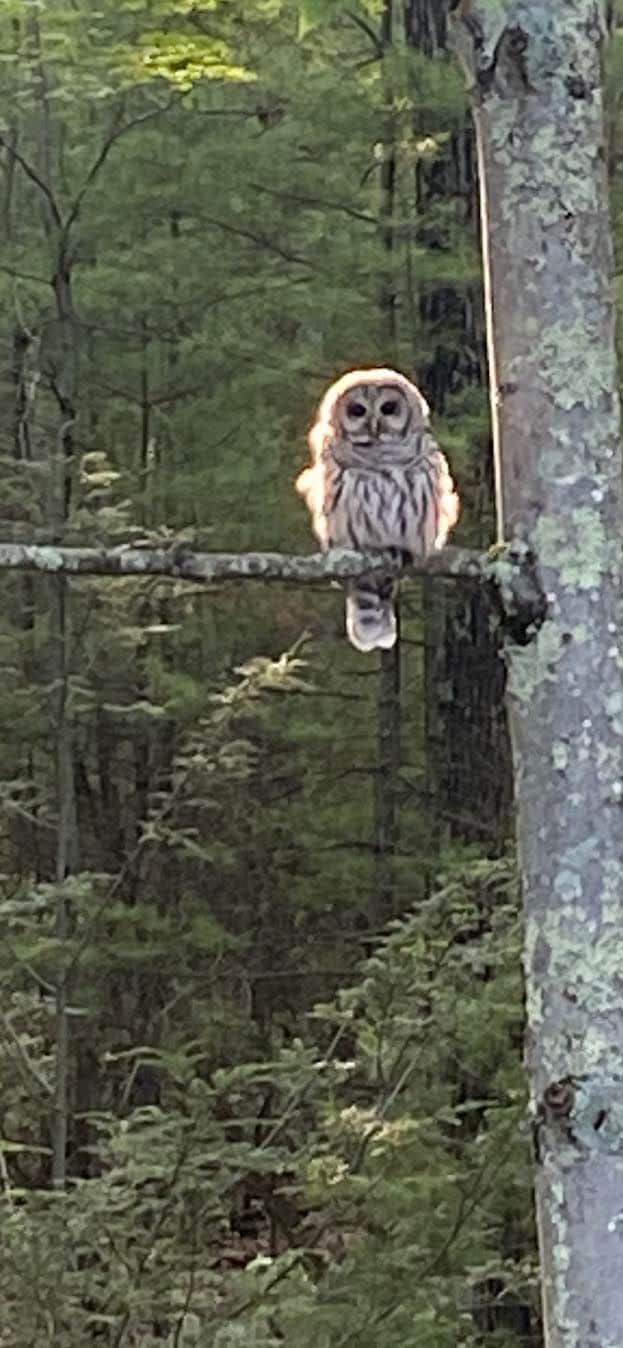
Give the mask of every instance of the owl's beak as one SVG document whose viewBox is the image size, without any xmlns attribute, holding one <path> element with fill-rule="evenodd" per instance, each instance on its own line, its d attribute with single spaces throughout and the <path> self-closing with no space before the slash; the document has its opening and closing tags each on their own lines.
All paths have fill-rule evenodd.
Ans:
<svg viewBox="0 0 623 1348">
<path fill-rule="evenodd" d="M 373 438 L 375 438 L 378 436 L 380 424 L 378 416 L 372 415 L 369 420 L 369 424 L 370 432 Z"/>
</svg>

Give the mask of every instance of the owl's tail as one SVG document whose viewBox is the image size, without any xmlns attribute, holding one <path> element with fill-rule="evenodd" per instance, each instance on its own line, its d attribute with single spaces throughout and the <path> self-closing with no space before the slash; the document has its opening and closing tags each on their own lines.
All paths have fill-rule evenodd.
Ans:
<svg viewBox="0 0 623 1348">
<path fill-rule="evenodd" d="M 348 637 L 352 645 L 361 652 L 369 652 L 376 648 L 389 649 L 395 645 L 397 634 L 397 627 L 394 603 L 395 583 L 393 579 L 380 577 L 352 581 L 347 588 L 346 609 L 346 628 Z"/>
</svg>

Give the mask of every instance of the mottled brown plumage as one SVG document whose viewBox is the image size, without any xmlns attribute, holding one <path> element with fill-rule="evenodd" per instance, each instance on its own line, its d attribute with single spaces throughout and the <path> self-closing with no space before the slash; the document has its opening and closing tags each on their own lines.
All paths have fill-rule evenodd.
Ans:
<svg viewBox="0 0 623 1348">
<path fill-rule="evenodd" d="M 300 475 L 295 486 L 307 503 L 315 533 L 323 549 L 341 546 L 364 550 L 395 548 L 415 559 L 423 557 L 443 545 L 459 514 L 459 500 L 445 459 L 428 427 L 428 405 L 418 389 L 404 376 L 391 369 L 352 370 L 331 386 L 323 397 L 309 439 L 312 462 Z M 396 584 L 389 577 L 373 576 L 348 583 L 345 624 L 350 641 L 360 651 L 392 647 L 397 637 L 393 598 Z"/>
</svg>

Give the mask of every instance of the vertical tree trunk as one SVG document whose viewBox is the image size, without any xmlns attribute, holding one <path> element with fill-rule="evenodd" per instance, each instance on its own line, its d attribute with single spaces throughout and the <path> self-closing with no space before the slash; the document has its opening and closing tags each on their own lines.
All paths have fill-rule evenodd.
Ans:
<svg viewBox="0 0 623 1348">
<path fill-rule="evenodd" d="M 43 57 L 43 45 L 37 16 L 33 14 L 28 20 L 27 31 L 31 54 L 37 170 L 45 187 L 40 196 L 41 221 L 50 254 L 51 283 L 55 298 L 55 314 L 43 331 L 40 357 L 47 388 L 57 412 L 53 431 L 46 426 L 42 439 L 48 464 L 46 517 L 52 539 L 62 542 L 71 505 L 78 374 L 78 336 L 67 235 L 55 195 L 58 164 L 59 125 L 53 117 L 49 76 Z M 78 864 L 78 841 L 73 733 L 69 704 L 70 656 L 70 612 L 69 589 L 66 577 L 50 577 L 48 584 L 50 611 L 50 712 L 54 735 L 56 838 L 54 873 L 56 888 L 55 932 L 59 949 L 59 964 L 55 988 L 54 1088 L 50 1127 L 52 1156 L 51 1171 L 52 1185 L 61 1190 L 66 1184 L 69 1113 L 70 1045 L 68 1006 L 70 999 L 68 981 L 70 918 L 65 883 Z"/>
<path fill-rule="evenodd" d="M 374 886 L 372 918 L 376 929 L 394 915 L 394 860 L 398 839 L 398 807 L 397 796 L 401 754 L 402 709 L 400 619 L 399 602 L 397 598 L 396 611 L 398 632 L 395 645 L 391 650 L 381 651 L 377 706 L 377 768 L 374 780 Z M 388 259 L 388 273 L 381 286 L 380 301 L 383 338 L 388 351 L 387 364 L 395 364 L 397 347 L 396 286 L 392 264 L 395 241 L 396 144 L 391 84 L 385 77 L 385 124 L 383 136 L 384 153 L 381 171 L 381 235 Z M 383 53 L 390 51 L 394 37 L 394 0 L 385 0 L 381 18 L 380 37 Z"/>
<path fill-rule="evenodd" d="M 449 584 L 429 576 L 422 581 L 424 630 L 426 797 L 430 811 L 432 852 L 443 836 L 468 843 L 484 844 L 491 855 L 498 855 L 507 843 L 510 832 L 512 779 L 504 697 L 505 672 L 500 659 L 500 637 L 492 622 L 490 597 L 478 583 Z M 415 256 L 406 286 L 418 305 L 412 327 L 430 334 L 426 359 L 418 358 L 417 379 L 438 417 L 451 409 L 453 395 L 471 386 L 482 387 L 486 376 L 483 307 L 479 284 L 452 283 L 445 272 L 436 285 L 430 281 L 417 293 L 418 262 Z M 460 203 L 466 219 L 476 230 L 478 189 L 473 126 L 468 114 L 431 161 L 424 157 L 415 168 L 415 243 L 426 244 L 440 199 L 446 200 L 450 209 Z M 405 40 L 440 66 L 447 43 L 447 20 L 453 0 L 404 0 Z M 463 519 L 476 546 L 485 547 L 490 542 L 493 487 L 488 437 L 483 433 L 481 447 L 471 446 L 470 463 L 479 455 L 480 489 Z"/>
<path fill-rule="evenodd" d="M 52 1158 L 52 1182 L 55 1188 L 63 1188 L 65 1184 L 69 1109 L 69 1025 L 67 1009 L 68 997 L 66 966 L 68 962 L 67 945 L 70 936 L 68 904 L 64 886 L 66 879 L 77 863 L 77 840 L 72 732 L 67 706 L 69 691 L 69 649 L 67 581 L 64 577 L 50 579 L 54 633 L 52 639 L 51 671 L 52 677 L 51 711 L 55 735 L 56 801 L 57 823 L 55 878 L 57 887 L 55 932 L 62 961 L 56 978 L 55 995 L 56 1024 L 54 1054 L 55 1059 L 54 1086 L 51 1126 Z"/>
<path fill-rule="evenodd" d="M 536 553 L 548 608 L 545 622 L 528 645 L 509 649 L 509 697 L 525 912 L 528 1030 L 527 1053 L 537 1137 L 537 1197 L 547 1348 L 611 1348 L 623 1335 L 623 1077 L 620 1069 L 623 1040 L 623 660 L 620 649 L 623 486 L 614 338 L 614 302 L 605 159 L 601 51 L 606 32 L 606 5 L 599 0 L 462 0 L 454 16 L 453 41 L 467 70 L 472 90 L 482 169 L 484 253 L 491 280 L 493 407 L 499 422 L 499 493 L 503 502 L 506 534 L 522 541 Z"/>
<path fill-rule="evenodd" d="M 405 30 L 410 41 L 428 56 L 445 47 L 446 39 L 447 15 L 452 0 L 403 0 Z"/>
</svg>

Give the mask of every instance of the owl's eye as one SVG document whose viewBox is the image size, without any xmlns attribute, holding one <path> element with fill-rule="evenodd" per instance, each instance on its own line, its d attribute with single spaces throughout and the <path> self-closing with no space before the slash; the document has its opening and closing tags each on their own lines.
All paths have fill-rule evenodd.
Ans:
<svg viewBox="0 0 623 1348">
<path fill-rule="evenodd" d="M 380 409 L 381 414 L 388 417 L 395 415 L 399 410 L 399 402 L 395 399 L 387 399 L 381 404 Z"/>
<path fill-rule="evenodd" d="M 366 415 L 366 409 L 365 405 L 357 401 L 352 401 L 347 404 L 347 415 L 353 419 L 360 419 Z"/>
</svg>

